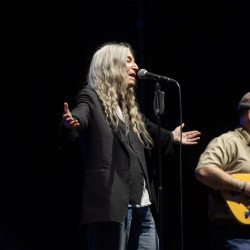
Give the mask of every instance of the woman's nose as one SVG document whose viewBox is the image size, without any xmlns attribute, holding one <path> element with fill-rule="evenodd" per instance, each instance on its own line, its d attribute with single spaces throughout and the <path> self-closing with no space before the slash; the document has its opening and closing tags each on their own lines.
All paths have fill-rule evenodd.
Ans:
<svg viewBox="0 0 250 250">
<path fill-rule="evenodd" d="M 133 69 L 138 70 L 139 68 L 137 64 L 135 63 L 134 62 Z"/>
</svg>

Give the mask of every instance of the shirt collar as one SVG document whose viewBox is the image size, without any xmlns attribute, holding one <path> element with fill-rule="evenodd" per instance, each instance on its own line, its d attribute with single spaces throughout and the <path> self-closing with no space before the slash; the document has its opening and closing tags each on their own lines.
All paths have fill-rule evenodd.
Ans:
<svg viewBox="0 0 250 250">
<path fill-rule="evenodd" d="M 237 131 L 242 137 L 247 146 L 249 146 L 250 148 L 250 134 L 242 127 L 240 127 L 236 129 L 236 133 Z"/>
</svg>

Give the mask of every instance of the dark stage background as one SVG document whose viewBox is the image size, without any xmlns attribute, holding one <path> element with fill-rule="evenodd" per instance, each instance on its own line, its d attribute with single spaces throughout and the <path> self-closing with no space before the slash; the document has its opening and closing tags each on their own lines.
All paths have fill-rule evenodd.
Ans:
<svg viewBox="0 0 250 250">
<path fill-rule="evenodd" d="M 190 147 L 182 147 L 182 169 L 180 169 L 180 146 L 175 146 L 176 162 L 164 162 L 164 236 L 166 249 L 186 249 L 209 250 L 209 228 L 207 216 L 207 189 L 195 180 L 194 171 L 200 154 L 211 139 L 223 132 L 234 129 L 237 123 L 236 105 L 244 93 L 250 90 L 249 73 L 250 64 L 249 49 L 250 41 L 249 37 L 250 27 L 249 8 L 248 1 L 202 1 L 196 2 L 136 0 L 120 1 L 78 1 L 38 2 L 28 3 L 13 3 L 4 10 L 6 17 L 3 23 L 2 40 L 6 42 L 2 48 L 6 57 L 3 70 L 8 75 L 3 82 L 2 143 L 3 164 L 1 166 L 0 239 L 2 244 L 1 249 L 16 250 L 73 250 L 84 249 L 84 240 L 78 228 L 78 221 L 80 212 L 81 178 L 82 169 L 79 163 L 77 148 L 64 154 L 59 149 L 59 126 L 63 109 L 63 102 L 67 101 L 72 107 L 75 94 L 85 81 L 90 59 L 97 47 L 108 41 L 129 42 L 136 51 L 136 60 L 140 68 L 176 79 L 181 86 L 182 106 L 182 118 L 186 125 L 184 131 L 196 129 L 202 132 L 202 137 L 198 145 Z M 180 122 L 180 113 L 178 87 L 172 84 L 162 84 L 162 89 L 165 93 L 165 114 L 162 119 L 162 126 L 172 131 Z M 139 80 L 137 86 L 137 96 L 142 110 L 151 120 L 156 121 L 153 111 L 154 82 Z M 182 197 L 180 190 L 180 180 L 182 185 Z"/>
</svg>

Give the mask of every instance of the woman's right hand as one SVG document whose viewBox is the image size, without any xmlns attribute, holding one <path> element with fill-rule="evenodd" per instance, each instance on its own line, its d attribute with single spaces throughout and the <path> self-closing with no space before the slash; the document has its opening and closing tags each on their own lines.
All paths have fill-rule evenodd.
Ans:
<svg viewBox="0 0 250 250">
<path fill-rule="evenodd" d="M 73 119 L 73 118 L 70 111 L 69 110 L 68 105 L 65 101 L 64 106 L 64 112 L 62 117 L 62 121 L 65 127 L 69 129 L 74 129 L 74 128 L 79 126 L 80 125 L 78 121 Z"/>
</svg>

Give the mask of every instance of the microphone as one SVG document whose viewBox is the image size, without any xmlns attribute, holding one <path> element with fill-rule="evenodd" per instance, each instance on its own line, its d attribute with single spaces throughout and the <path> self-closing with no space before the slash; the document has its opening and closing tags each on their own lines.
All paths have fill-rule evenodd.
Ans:
<svg viewBox="0 0 250 250">
<path fill-rule="evenodd" d="M 144 79 L 150 79 L 155 81 L 166 82 L 175 82 L 176 84 L 176 80 L 169 78 L 165 76 L 158 75 L 147 71 L 148 70 L 142 69 L 140 69 L 137 73 L 138 78 L 143 80 Z"/>
</svg>

